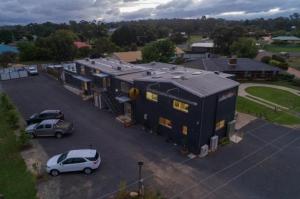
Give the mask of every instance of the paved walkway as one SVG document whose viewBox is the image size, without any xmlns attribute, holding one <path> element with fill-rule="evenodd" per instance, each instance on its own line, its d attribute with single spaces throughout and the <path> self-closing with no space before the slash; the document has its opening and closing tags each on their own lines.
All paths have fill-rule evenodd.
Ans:
<svg viewBox="0 0 300 199">
<path fill-rule="evenodd" d="M 289 108 L 285 107 L 280 105 L 266 100 L 250 94 L 246 92 L 246 89 L 249 87 L 253 87 L 257 86 L 262 87 L 268 87 L 272 88 L 281 89 L 292 93 L 298 96 L 300 96 L 300 91 L 298 90 L 282 86 L 272 85 L 268 84 L 250 83 L 243 83 L 245 84 L 241 84 L 239 88 L 239 95 L 257 103 L 265 106 L 272 109 L 289 110 Z"/>
</svg>

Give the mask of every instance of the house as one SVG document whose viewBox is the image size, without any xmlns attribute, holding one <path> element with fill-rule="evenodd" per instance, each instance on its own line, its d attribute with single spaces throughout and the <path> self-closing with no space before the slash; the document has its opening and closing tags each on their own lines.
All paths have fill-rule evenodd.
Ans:
<svg viewBox="0 0 300 199">
<path fill-rule="evenodd" d="M 191 52 L 196 53 L 213 53 L 214 48 L 214 44 L 213 41 L 207 40 L 204 41 L 195 43 L 192 43 L 191 46 Z"/>
<path fill-rule="evenodd" d="M 86 42 L 76 41 L 75 40 L 74 44 L 77 49 L 83 48 L 87 48 L 91 49 L 92 48 L 91 45 L 87 44 Z"/>
<path fill-rule="evenodd" d="M 142 61 L 142 52 L 140 51 L 129 51 L 125 52 L 117 52 L 113 53 L 112 58 L 121 61 L 134 64 L 138 63 Z M 183 57 L 185 53 L 181 48 L 177 47 L 175 49 L 175 58 L 183 58 Z"/>
<path fill-rule="evenodd" d="M 126 52 L 117 52 L 113 53 L 112 58 L 117 59 L 117 60 L 129 63 L 137 63 L 141 61 L 142 59 L 142 52 L 140 51 L 130 51 Z"/>
<path fill-rule="evenodd" d="M 66 83 L 83 90 L 85 95 L 91 95 L 95 106 L 100 109 L 109 109 L 116 114 L 118 120 L 122 121 L 126 125 L 134 123 L 140 124 L 150 131 L 158 134 L 173 142 L 186 147 L 191 152 L 196 153 L 200 153 L 202 145 L 210 145 L 211 139 L 221 139 L 229 135 L 234 128 L 235 110 L 238 87 L 238 83 L 228 78 L 232 75 L 188 68 L 181 66 L 154 62 L 147 64 L 136 65 L 124 63 L 117 60 L 100 58 L 102 59 L 88 59 L 76 61 L 77 73 L 65 71 Z"/>
<path fill-rule="evenodd" d="M 274 78 L 278 75 L 281 70 L 280 69 L 258 61 L 253 59 L 245 58 L 206 58 L 204 59 L 200 59 L 184 63 L 184 66 L 194 68 L 210 71 L 214 71 L 221 72 L 234 75 L 236 80 L 248 80 L 246 79 L 255 80 L 270 80 Z"/>
<path fill-rule="evenodd" d="M 272 38 L 273 42 L 280 42 L 295 43 L 300 43 L 300 38 L 295 36 L 277 36 L 279 37 L 274 37 Z"/>
</svg>

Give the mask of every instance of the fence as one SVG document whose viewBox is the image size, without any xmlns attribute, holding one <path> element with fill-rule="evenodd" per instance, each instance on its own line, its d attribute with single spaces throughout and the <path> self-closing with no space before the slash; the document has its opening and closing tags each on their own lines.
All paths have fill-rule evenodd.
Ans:
<svg viewBox="0 0 300 199">
<path fill-rule="evenodd" d="M 11 68 L 0 69 L 0 79 L 3 80 L 17 79 L 19 78 L 28 77 L 28 72 L 24 69 L 26 68 L 22 68 L 18 67 L 19 68 L 13 67 L 9 67 Z"/>
</svg>

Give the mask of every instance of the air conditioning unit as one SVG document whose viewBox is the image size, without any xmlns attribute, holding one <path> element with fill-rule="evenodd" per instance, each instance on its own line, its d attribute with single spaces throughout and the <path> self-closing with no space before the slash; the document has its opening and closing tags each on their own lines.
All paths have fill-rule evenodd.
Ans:
<svg viewBox="0 0 300 199">
<path fill-rule="evenodd" d="M 199 157 L 204 157 L 208 155 L 209 148 L 210 147 L 206 144 L 202 146 L 201 149 Z"/>
<path fill-rule="evenodd" d="M 216 134 L 215 136 L 211 137 L 210 142 L 210 149 L 212 152 L 216 151 L 218 147 L 218 142 L 219 138 Z"/>
</svg>

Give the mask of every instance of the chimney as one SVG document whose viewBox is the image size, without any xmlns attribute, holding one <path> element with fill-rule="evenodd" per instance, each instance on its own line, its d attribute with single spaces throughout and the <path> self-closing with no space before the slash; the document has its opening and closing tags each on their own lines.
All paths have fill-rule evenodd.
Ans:
<svg viewBox="0 0 300 199">
<path fill-rule="evenodd" d="M 237 64 L 237 58 L 229 58 L 228 61 L 228 65 L 232 66 L 236 66 Z"/>
</svg>

